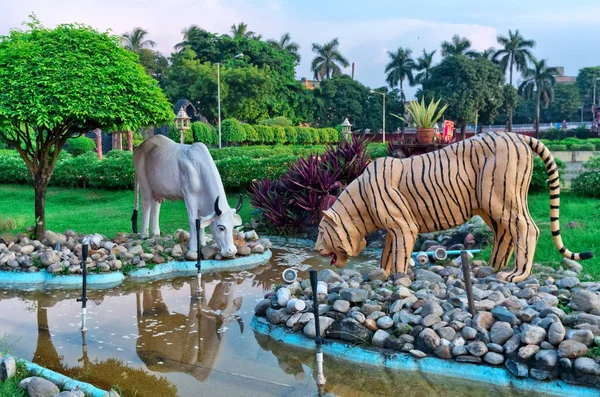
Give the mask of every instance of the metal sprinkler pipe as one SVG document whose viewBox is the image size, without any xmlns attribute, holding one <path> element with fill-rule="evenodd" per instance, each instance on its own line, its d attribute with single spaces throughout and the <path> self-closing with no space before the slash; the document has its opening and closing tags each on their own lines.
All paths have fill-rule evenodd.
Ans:
<svg viewBox="0 0 600 397">
<path fill-rule="evenodd" d="M 82 297 L 77 299 L 77 301 L 82 303 L 81 314 L 82 320 L 81 327 L 81 331 L 86 331 L 87 329 L 86 325 L 87 303 L 87 265 L 86 263 L 88 255 L 88 250 L 89 246 L 86 241 L 82 246 Z"/>
<path fill-rule="evenodd" d="M 312 268 L 309 272 L 312 291 L 313 297 L 313 309 L 315 324 L 315 340 L 316 350 L 317 372 L 317 385 L 321 386 L 325 385 L 326 381 L 323 372 L 323 367 L 322 338 L 320 332 L 319 312 L 318 307 L 318 299 L 317 286 L 318 282 L 317 277 L 317 271 Z"/>
<path fill-rule="evenodd" d="M 201 220 L 197 218 L 195 221 L 196 232 L 197 252 L 197 258 L 196 265 L 197 269 L 198 285 L 198 292 L 202 291 L 201 290 L 201 257 L 200 236 L 201 224 Z M 200 217 L 199 213 L 198 216 Z"/>
</svg>

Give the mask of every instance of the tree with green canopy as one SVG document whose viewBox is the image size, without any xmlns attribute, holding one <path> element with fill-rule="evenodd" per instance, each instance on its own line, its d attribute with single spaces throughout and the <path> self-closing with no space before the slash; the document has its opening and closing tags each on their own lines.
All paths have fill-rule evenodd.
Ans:
<svg viewBox="0 0 600 397">
<path fill-rule="evenodd" d="M 402 98 L 405 98 L 403 87 L 404 80 L 408 81 L 409 85 L 414 85 L 413 71 L 416 69 L 416 65 L 413 59 L 411 58 L 412 50 L 400 47 L 394 52 L 389 52 L 387 53 L 390 59 L 389 63 L 385 66 L 385 71 L 387 74 L 386 81 L 391 88 L 393 88 L 397 85 L 399 85 Z"/>
<path fill-rule="evenodd" d="M 337 37 L 332 40 L 322 45 L 317 43 L 312 43 L 312 50 L 316 55 L 311 64 L 311 70 L 314 74 L 314 78 L 318 80 L 329 79 L 335 76 L 342 74 L 341 67 L 348 67 L 350 62 L 343 56 L 339 50 L 339 41 Z"/>
<path fill-rule="evenodd" d="M 164 87 L 164 77 L 169 67 L 169 63 L 167 58 L 163 56 L 160 52 L 154 51 L 147 48 L 141 48 L 137 53 L 139 56 L 139 62 L 144 68 L 148 74 L 158 81 L 160 87 Z"/>
<path fill-rule="evenodd" d="M 473 57 L 477 56 L 477 51 L 471 49 L 472 43 L 470 40 L 465 37 L 461 37 L 455 34 L 452 37 L 450 41 L 446 41 L 442 42 L 441 47 L 441 51 L 442 57 L 447 57 L 451 56 L 464 55 L 469 57 Z"/>
<path fill-rule="evenodd" d="M 321 85 L 313 91 L 317 102 L 317 109 L 315 113 L 315 118 L 319 127 L 333 127 L 339 125 L 347 116 L 356 129 L 365 128 L 365 104 L 369 95 L 369 88 L 347 75 L 343 75 L 322 81 Z"/>
<path fill-rule="evenodd" d="M 560 122 L 564 120 L 568 120 L 577 119 L 579 106 L 580 106 L 580 97 L 578 87 L 574 84 L 556 84 L 554 87 L 554 98 L 549 107 L 548 108 L 548 113 L 551 121 L 556 122 Z"/>
<path fill-rule="evenodd" d="M 248 31 L 248 26 L 245 22 L 241 22 L 238 24 L 233 24 L 230 29 L 231 37 L 235 39 L 245 38 L 246 39 L 255 39 L 260 40 L 261 36 L 252 31 Z"/>
<path fill-rule="evenodd" d="M 121 39 L 123 46 L 127 49 L 131 51 L 136 52 L 144 48 L 153 48 L 156 44 L 154 41 L 147 39 L 148 31 L 140 27 L 135 27 L 131 32 L 127 32 L 121 35 Z"/>
<path fill-rule="evenodd" d="M 421 84 L 423 81 L 428 79 L 430 71 L 433 66 L 433 57 L 437 50 L 435 50 L 428 52 L 423 48 L 423 53 L 416 61 L 416 65 L 415 69 L 418 73 L 414 77 L 415 82 Z"/>
<path fill-rule="evenodd" d="M 509 72 L 509 84 L 513 85 L 513 70 L 522 72 L 526 70 L 528 62 L 534 58 L 531 51 L 536 45 L 535 40 L 528 40 L 523 37 L 517 29 L 514 33 L 509 28 L 508 36 L 498 36 L 497 41 L 502 47 L 494 53 L 493 60 L 497 61 L 500 67 L 504 73 Z M 508 109 L 508 131 L 512 131 L 512 114 L 513 108 Z"/>
<path fill-rule="evenodd" d="M 600 66 L 594 66 L 592 67 L 587 67 L 580 69 L 576 79 L 576 84 L 579 89 L 581 100 L 584 107 L 584 111 L 591 111 L 591 107 L 593 103 L 593 98 L 594 84 L 596 84 L 596 97 L 600 96 L 600 80 L 596 80 L 600 78 Z"/>
<path fill-rule="evenodd" d="M 77 24 L 62 24 L 53 29 L 45 28 L 33 15 L 25 30 L 11 30 L 7 36 L 0 37 L 0 133 L 0 139 L 19 152 L 32 175 L 35 199 L 36 236 L 41 237 L 45 231 L 45 205 L 46 191 L 61 150 L 69 138 L 77 137 L 97 128 L 104 128 L 115 131 L 134 130 L 143 126 L 163 124 L 173 120 L 174 114 L 170 105 L 154 79 L 146 74 L 136 55 L 124 49 L 121 45 L 119 36 L 99 32 L 88 26 Z"/>
<path fill-rule="evenodd" d="M 300 47 L 298 43 L 292 41 L 290 34 L 286 32 L 281 37 L 279 41 L 271 39 L 267 41 L 270 45 L 276 49 L 285 51 L 293 55 L 296 60 L 296 63 L 299 64 L 301 59 L 299 52 Z"/>
<path fill-rule="evenodd" d="M 524 80 L 519 87 L 519 94 L 528 99 L 536 97 L 536 138 L 539 138 L 540 110 L 541 105 L 545 108 L 552 102 L 554 95 L 555 76 L 558 72 L 555 68 L 547 66 L 545 59 L 540 60 L 532 59 L 532 67 L 526 69 L 523 73 Z"/>
</svg>

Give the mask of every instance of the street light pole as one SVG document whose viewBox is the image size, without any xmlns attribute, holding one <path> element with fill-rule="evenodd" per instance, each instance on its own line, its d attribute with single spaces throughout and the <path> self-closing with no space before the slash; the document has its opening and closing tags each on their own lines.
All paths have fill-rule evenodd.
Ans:
<svg viewBox="0 0 600 397">
<path fill-rule="evenodd" d="M 385 110 L 386 104 L 386 93 L 372 90 L 369 93 L 382 95 L 383 99 L 382 113 L 383 131 L 383 143 L 387 142 L 386 141 L 385 139 L 386 125 L 386 118 L 385 114 L 386 114 Z"/>
<path fill-rule="evenodd" d="M 220 86 L 220 63 L 217 63 L 217 72 L 218 92 L 218 130 L 219 144 L 219 148 L 223 147 L 222 146 L 221 135 L 221 107 Z"/>
</svg>

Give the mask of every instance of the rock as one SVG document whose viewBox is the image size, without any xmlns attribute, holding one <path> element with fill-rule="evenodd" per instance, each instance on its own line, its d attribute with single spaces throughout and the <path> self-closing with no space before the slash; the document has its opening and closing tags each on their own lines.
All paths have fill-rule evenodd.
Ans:
<svg viewBox="0 0 600 397">
<path fill-rule="evenodd" d="M 511 354 L 516 351 L 519 347 L 521 343 L 521 336 L 517 334 L 518 335 L 513 335 L 503 346 L 505 350 L 506 354 Z"/>
<path fill-rule="evenodd" d="M 268 308 L 266 312 L 267 319 L 268 319 L 270 323 L 276 325 L 281 324 L 286 322 L 289 315 L 285 308 L 280 309 L 276 310 L 272 308 Z"/>
<path fill-rule="evenodd" d="M 26 255 L 31 255 L 35 250 L 35 246 L 31 245 L 24 245 L 26 246 L 22 246 L 20 250 L 21 254 Z"/>
<path fill-rule="evenodd" d="M 333 310 L 337 311 L 341 313 L 346 313 L 349 311 L 350 307 L 350 302 L 349 302 L 345 300 L 337 299 L 333 304 Z"/>
<path fill-rule="evenodd" d="M 376 304 L 372 304 L 364 303 L 361 308 L 361 312 L 366 316 L 367 316 L 376 311 L 381 311 L 382 307 L 380 305 Z"/>
<path fill-rule="evenodd" d="M 564 358 L 576 358 L 581 357 L 586 355 L 587 351 L 587 346 L 579 342 L 572 340 L 566 340 L 561 342 L 558 348 L 558 353 L 559 357 Z"/>
<path fill-rule="evenodd" d="M 140 255 L 143 253 L 144 253 L 143 247 L 140 245 L 135 245 L 130 248 L 129 248 L 128 252 L 134 255 Z"/>
<path fill-rule="evenodd" d="M 577 341 L 587 346 L 591 346 L 594 340 L 594 334 L 588 329 L 581 329 L 577 330 L 571 331 L 567 334 L 567 339 Z"/>
<path fill-rule="evenodd" d="M 421 331 L 415 341 L 415 345 L 416 349 L 423 351 L 427 353 L 433 353 L 434 351 L 441 343 L 440 338 L 434 330 L 427 328 Z"/>
<path fill-rule="evenodd" d="M 427 354 L 419 350 L 416 350 L 414 349 L 409 351 L 410 354 L 417 358 L 423 358 L 427 356 Z"/>
<path fill-rule="evenodd" d="M 296 312 L 287 320 L 286 325 L 289 328 L 294 328 L 298 323 L 303 313 L 299 312 Z"/>
<path fill-rule="evenodd" d="M 442 327 L 437 329 L 436 331 L 441 338 L 451 341 L 454 340 L 454 339 L 456 335 L 456 331 L 451 327 L 445 326 L 447 327 Z"/>
<path fill-rule="evenodd" d="M 542 328 L 537 326 L 533 326 L 525 324 L 520 328 L 522 329 L 521 338 L 521 342 L 528 345 L 537 345 L 541 343 L 545 339 L 546 335 L 546 331 Z"/>
<path fill-rule="evenodd" d="M 54 397 L 78 397 L 78 394 L 73 393 L 69 391 L 64 391 L 55 395 Z"/>
<path fill-rule="evenodd" d="M 499 365 L 503 363 L 504 361 L 504 356 L 501 354 L 493 352 L 489 352 L 483 357 L 483 361 L 489 364 L 494 365 Z"/>
<path fill-rule="evenodd" d="M 342 289 L 339 293 L 341 298 L 350 302 L 354 303 L 358 303 L 363 301 L 367 298 L 368 294 L 367 290 L 356 288 L 348 288 Z"/>
<path fill-rule="evenodd" d="M 217 247 L 216 247 L 212 245 L 206 245 L 201 248 L 201 252 L 203 259 L 208 260 L 214 259 L 218 251 L 217 252 Z"/>
<path fill-rule="evenodd" d="M 559 287 L 557 288 L 563 289 L 567 288 L 570 289 L 580 284 L 580 280 L 578 278 L 574 277 L 565 277 L 555 282 L 555 284 Z"/>
<path fill-rule="evenodd" d="M 594 310 L 600 310 L 600 297 L 595 293 L 591 291 L 587 290 L 578 290 L 571 295 L 570 305 L 573 310 L 578 311 L 583 311 L 588 313 Z"/>
<path fill-rule="evenodd" d="M 468 353 L 468 352 L 465 346 L 459 345 L 454 345 L 452 349 L 452 355 L 456 357 L 456 356 L 467 355 Z"/>
<path fill-rule="evenodd" d="M 488 351 L 488 349 L 485 343 L 481 342 L 470 342 L 466 347 L 469 353 L 474 356 L 479 357 L 481 357 L 485 355 Z"/>
<path fill-rule="evenodd" d="M 537 353 L 540 349 L 538 345 L 527 345 L 525 346 L 520 348 L 518 352 L 518 355 L 520 359 L 525 361 Z"/>
<path fill-rule="evenodd" d="M 475 364 L 479 364 L 481 363 L 481 359 L 482 358 L 473 356 L 465 355 L 461 355 L 456 358 L 456 361 L 459 362 L 470 363 Z"/>
<path fill-rule="evenodd" d="M 157 264 L 161 264 L 165 262 L 165 258 L 161 255 L 154 255 L 151 259 L 152 263 Z"/>
<path fill-rule="evenodd" d="M 425 327 L 430 327 L 435 324 L 439 323 L 441 320 L 441 319 L 438 315 L 434 314 L 430 314 L 423 318 L 421 322 L 421 325 Z"/>
<path fill-rule="evenodd" d="M 439 357 L 443 359 L 450 359 L 454 356 L 452 356 L 452 351 L 449 345 L 440 345 L 434 350 L 434 354 Z"/>
<path fill-rule="evenodd" d="M 403 286 L 399 286 L 397 293 L 400 299 L 404 299 L 410 297 L 408 296 L 412 296 L 412 293 L 408 288 Z"/>
<path fill-rule="evenodd" d="M 386 332 L 382 330 L 377 330 L 373 336 L 372 339 L 372 345 L 376 347 L 384 347 L 385 343 L 386 340 L 390 337 L 389 333 Z"/>
<path fill-rule="evenodd" d="M 57 243 L 66 241 L 66 236 L 47 230 L 44 234 L 43 240 L 45 240 L 48 246 L 54 247 Z"/>
<path fill-rule="evenodd" d="M 324 336 L 328 328 L 332 325 L 334 321 L 332 318 L 321 316 L 319 316 L 320 336 Z M 315 321 L 314 316 L 305 326 L 303 329 L 304 334 L 310 338 L 314 339 L 316 338 Z"/>
<path fill-rule="evenodd" d="M 404 276 L 395 280 L 394 283 L 395 286 L 402 286 L 407 288 L 411 286 L 412 282 L 409 276 Z"/>
<path fill-rule="evenodd" d="M 375 311 L 373 312 L 367 316 L 367 319 L 372 319 L 376 321 L 380 318 L 385 316 L 385 313 L 381 311 Z"/>
<path fill-rule="evenodd" d="M 239 256 L 247 256 L 251 254 L 252 253 L 251 249 L 247 246 L 242 246 L 237 248 L 237 253 L 235 253 Z M 215 259 L 219 259 L 220 254 L 216 254 L 215 257 Z"/>
<path fill-rule="evenodd" d="M 566 333 L 565 329 L 561 322 L 555 322 L 551 324 L 548 330 L 547 337 L 548 342 L 554 345 L 558 345 L 564 340 Z"/>
<path fill-rule="evenodd" d="M 432 301 L 428 301 L 430 302 L 427 302 L 422 306 L 420 315 L 423 317 L 426 317 L 432 314 L 437 316 L 440 317 L 443 315 L 443 310 L 441 306 L 437 303 Z"/>
<path fill-rule="evenodd" d="M 503 353 L 504 351 L 503 345 L 502 347 L 501 345 L 494 343 L 488 343 L 487 346 L 489 351 L 497 353 Z"/>
<path fill-rule="evenodd" d="M 357 321 L 362 324 L 363 323 L 364 323 L 366 319 L 364 314 L 358 311 L 353 311 L 348 314 L 349 316 Z"/>
<path fill-rule="evenodd" d="M 571 270 L 576 272 L 579 273 L 583 270 L 582 265 L 575 261 L 567 258 L 562 258 L 562 264 L 564 265 Z"/>
<path fill-rule="evenodd" d="M 383 269 L 382 268 L 379 268 L 372 270 L 368 273 L 368 277 L 370 281 L 379 280 L 384 281 L 386 280 L 388 276 L 387 272 Z"/>
<path fill-rule="evenodd" d="M 473 319 L 473 322 L 475 326 L 475 328 L 480 329 L 484 329 L 489 330 L 491 327 L 494 321 L 494 317 L 493 317 L 492 313 L 486 311 L 482 311 L 477 313 Z"/>
<path fill-rule="evenodd" d="M 509 323 L 500 321 L 494 324 L 491 329 L 490 336 L 490 340 L 494 343 L 501 345 L 505 343 L 514 335 L 514 331 Z"/>
<path fill-rule="evenodd" d="M 60 392 L 59 388 L 53 383 L 43 378 L 37 377 L 33 377 L 29 382 L 27 388 L 30 397 L 45 397 L 54 396 Z"/>
<path fill-rule="evenodd" d="M 528 299 L 529 299 L 535 295 L 535 291 L 531 288 L 524 288 L 520 290 L 515 294 L 514 294 L 517 298 Z"/>
<path fill-rule="evenodd" d="M 369 330 L 374 332 L 378 330 L 377 322 L 375 320 L 371 319 L 366 319 L 363 324 Z"/>
<path fill-rule="evenodd" d="M 23 390 L 27 390 L 29 382 L 34 378 L 32 377 L 27 377 L 19 382 L 18 387 L 19 389 Z"/>
<path fill-rule="evenodd" d="M 325 334 L 326 337 L 334 339 L 339 339 L 351 343 L 360 343 L 367 344 L 371 343 L 374 333 L 359 322 L 351 318 L 344 318 L 344 319 L 335 321 L 327 330 Z"/>
<path fill-rule="evenodd" d="M 530 377 L 531 377 L 538 380 L 546 380 L 551 379 L 554 377 L 554 373 L 551 371 L 543 370 L 536 368 L 531 368 L 530 371 Z"/>
<path fill-rule="evenodd" d="M 55 251 L 45 251 L 47 252 L 43 252 L 40 256 L 40 261 L 42 265 L 46 267 L 56 263 L 60 262 L 60 258 Z"/>
<path fill-rule="evenodd" d="M 182 244 L 177 244 L 172 248 L 171 255 L 172 256 L 176 258 L 180 258 L 184 256 L 183 249 L 184 248 L 180 245 Z"/>
<path fill-rule="evenodd" d="M 7 357 L 2 360 L 0 357 L 1 364 L 0 367 L 0 381 L 5 381 L 12 378 L 16 375 L 16 360 L 12 357 Z"/>
<path fill-rule="evenodd" d="M 529 373 L 529 369 L 527 365 L 527 364 L 511 359 L 508 359 L 505 365 L 508 370 L 515 375 L 519 377 L 528 377 Z"/>
<path fill-rule="evenodd" d="M 435 273 L 424 269 L 416 269 L 415 274 L 415 279 L 418 280 L 425 280 L 434 283 L 439 282 L 443 283 L 444 281 L 442 277 Z"/>
<path fill-rule="evenodd" d="M 536 354 L 535 359 L 535 364 L 536 368 L 547 370 L 553 370 L 557 367 L 558 363 L 558 354 L 556 350 L 541 350 Z"/>
<path fill-rule="evenodd" d="M 388 316 L 382 316 L 384 317 L 380 317 L 377 321 L 377 326 L 382 329 L 387 329 L 391 328 L 394 324 L 393 319 Z"/>
<path fill-rule="evenodd" d="M 269 299 L 264 299 L 258 303 L 255 308 L 255 314 L 261 316 L 266 315 L 267 309 L 271 308 L 271 300 Z"/>
<path fill-rule="evenodd" d="M 575 360 L 574 366 L 575 370 L 579 373 L 591 375 L 596 376 L 600 376 L 600 364 L 596 363 L 596 361 L 590 358 L 586 357 L 580 357 Z"/>
<path fill-rule="evenodd" d="M 536 311 L 532 309 L 526 309 L 519 312 L 518 312 L 517 316 L 522 322 L 529 323 L 537 316 L 540 314 Z"/>
<path fill-rule="evenodd" d="M 330 269 L 324 269 L 318 273 L 318 281 L 321 281 L 327 283 L 327 284 L 337 282 L 344 282 L 344 279 L 339 275 L 337 273 Z"/>
<path fill-rule="evenodd" d="M 517 319 L 516 316 L 503 306 L 495 306 L 491 312 L 494 318 L 498 320 L 498 321 L 505 322 L 511 325 L 516 323 Z"/>
<path fill-rule="evenodd" d="M 256 244 L 251 248 L 251 252 L 253 253 L 257 253 L 260 254 L 265 252 L 265 247 L 261 244 Z"/>
<path fill-rule="evenodd" d="M 473 328 L 469 327 L 464 327 L 461 331 L 462 337 L 466 340 L 471 340 L 475 339 L 477 335 L 477 331 Z"/>
</svg>

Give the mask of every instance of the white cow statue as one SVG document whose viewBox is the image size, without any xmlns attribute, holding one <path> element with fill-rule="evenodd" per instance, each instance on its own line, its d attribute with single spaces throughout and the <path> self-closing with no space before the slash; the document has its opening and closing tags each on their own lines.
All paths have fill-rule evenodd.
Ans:
<svg viewBox="0 0 600 397">
<path fill-rule="evenodd" d="M 179 144 L 162 135 L 156 135 L 144 141 L 134 152 L 133 159 L 135 170 L 135 196 L 132 220 L 133 233 L 137 233 L 138 196 L 141 191 L 142 198 L 142 223 L 141 236 L 146 238 L 149 234 L 153 236 L 160 236 L 159 221 L 160 204 L 165 200 L 185 200 L 190 228 L 190 240 L 186 260 L 196 260 L 198 253 L 196 234 L 196 219 L 201 219 L 200 236 L 201 247 L 207 242 L 203 229 L 209 225 L 213 237 L 220 248 L 220 252 L 223 257 L 233 257 L 237 252 L 233 239 L 233 227 L 243 224 L 240 217 L 236 212 L 242 207 L 242 196 L 235 209 L 229 207 L 218 170 L 206 146 L 200 142 L 189 145 Z"/>
</svg>

